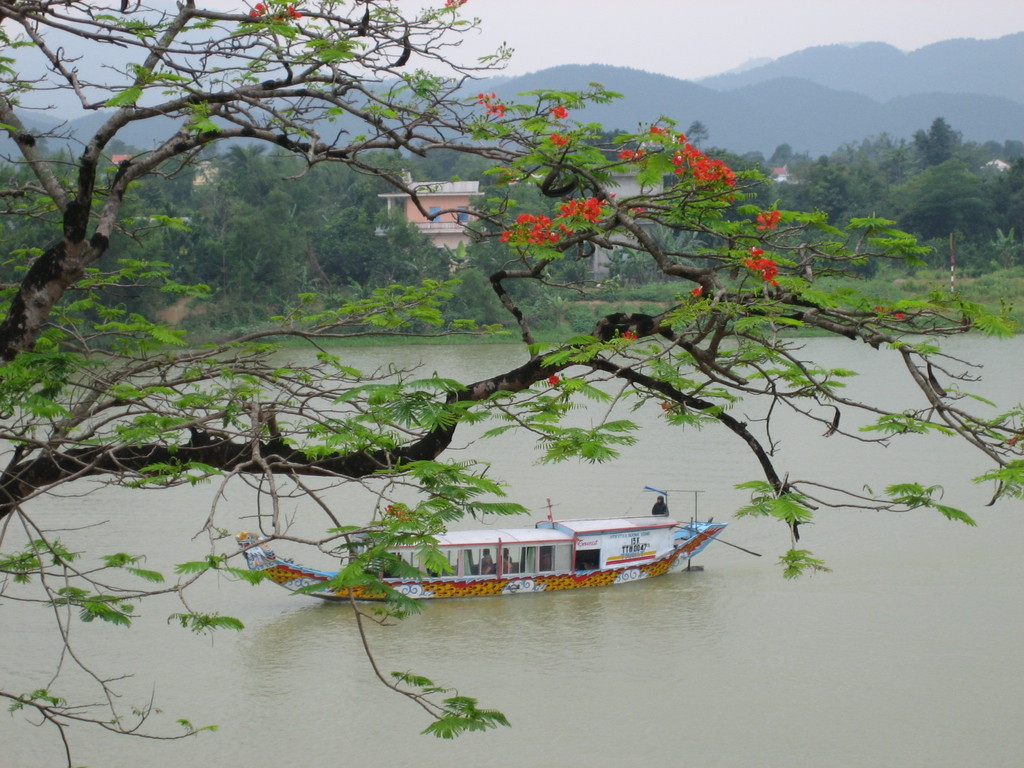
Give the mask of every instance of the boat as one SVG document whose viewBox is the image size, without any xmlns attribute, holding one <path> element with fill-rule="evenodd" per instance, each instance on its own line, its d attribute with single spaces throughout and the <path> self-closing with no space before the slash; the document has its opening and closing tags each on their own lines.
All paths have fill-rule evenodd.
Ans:
<svg viewBox="0 0 1024 768">
<path fill-rule="evenodd" d="M 344 586 L 337 583 L 338 572 L 317 570 L 277 557 L 268 539 L 251 532 L 239 532 L 236 537 L 250 569 L 293 592 L 299 590 L 314 597 L 330 600 L 384 600 L 394 593 L 416 599 L 510 595 L 624 584 L 656 577 L 684 568 L 719 535 L 728 523 L 693 520 L 685 524 L 663 516 L 596 518 L 555 520 L 550 517 L 531 528 L 482 529 L 450 531 L 436 537 L 438 549 L 448 560 L 449 572 L 435 575 L 425 571 L 417 545 L 400 546 L 387 550 L 408 565 L 415 576 L 381 576 L 380 586 Z"/>
</svg>

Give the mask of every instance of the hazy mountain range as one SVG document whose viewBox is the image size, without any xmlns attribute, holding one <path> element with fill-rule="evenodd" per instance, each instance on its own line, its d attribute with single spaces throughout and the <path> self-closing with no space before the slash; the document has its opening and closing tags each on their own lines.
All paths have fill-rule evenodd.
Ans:
<svg viewBox="0 0 1024 768">
<path fill-rule="evenodd" d="M 784 57 L 695 82 L 649 73 L 641 69 L 598 65 L 564 65 L 517 77 L 496 77 L 474 83 L 473 91 L 493 91 L 504 98 L 535 89 L 580 90 L 595 82 L 625 96 L 611 104 L 588 107 L 581 118 L 602 123 L 606 128 L 632 130 L 663 115 L 673 118 L 682 131 L 695 121 L 703 123 L 711 136 L 705 144 L 740 153 L 761 152 L 769 156 L 780 143 L 815 156 L 884 132 L 908 140 L 918 129 L 927 129 L 936 117 L 942 117 L 968 141 L 1024 141 L 1024 47 L 1024 32 L 992 40 L 956 39 L 933 44 L 909 53 L 881 43 L 811 47 Z M 122 134 L 121 139 L 139 148 L 151 147 L 159 135 L 142 129 Z M 97 115 L 70 124 L 83 135 L 100 121 Z"/>
<path fill-rule="evenodd" d="M 795 151 L 815 155 L 831 152 L 843 144 L 887 132 L 895 137 L 910 138 L 917 129 L 927 129 L 936 117 L 942 117 L 968 141 L 1024 141 L 1024 77 L 1024 32 L 992 40 L 956 39 L 933 44 L 909 53 L 883 43 L 812 47 L 769 62 L 697 81 L 685 81 L 636 69 L 595 65 L 565 65 L 514 78 L 491 80 L 491 89 L 503 96 L 538 88 L 579 89 L 594 81 L 625 96 L 615 103 L 588 108 L 586 116 L 611 128 L 633 129 L 639 122 L 652 120 L 662 114 L 672 117 L 682 129 L 699 120 L 710 132 L 709 144 L 741 153 L 759 150 L 769 156 L 778 144 L 789 143 Z"/>
</svg>

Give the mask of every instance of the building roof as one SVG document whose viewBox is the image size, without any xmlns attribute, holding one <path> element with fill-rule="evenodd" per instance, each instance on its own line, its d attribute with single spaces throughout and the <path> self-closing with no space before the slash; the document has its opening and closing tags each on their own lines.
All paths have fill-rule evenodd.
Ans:
<svg viewBox="0 0 1024 768">
<path fill-rule="evenodd" d="M 423 181 L 421 182 L 410 182 L 409 186 L 413 189 L 418 197 L 441 196 L 461 195 L 476 196 L 483 194 L 479 189 L 479 181 L 451 181 L 443 182 Z M 377 196 L 384 198 L 402 198 L 409 197 L 409 193 L 401 192 L 382 193 Z"/>
</svg>

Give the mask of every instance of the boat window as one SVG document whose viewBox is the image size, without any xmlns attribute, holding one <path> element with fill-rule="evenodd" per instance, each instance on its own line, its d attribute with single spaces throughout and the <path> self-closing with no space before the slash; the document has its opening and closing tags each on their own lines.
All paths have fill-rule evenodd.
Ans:
<svg viewBox="0 0 1024 768">
<path fill-rule="evenodd" d="M 479 550 L 467 549 L 462 550 L 461 567 L 460 573 L 465 576 L 474 575 L 479 575 Z"/>
<path fill-rule="evenodd" d="M 410 548 L 402 548 L 404 549 L 389 550 L 388 554 L 400 560 L 406 564 L 413 567 L 417 567 L 415 564 L 415 551 Z M 388 568 L 389 572 L 394 568 Z"/>
<path fill-rule="evenodd" d="M 554 546 L 554 545 L 539 546 L 538 563 L 537 571 L 541 572 L 562 571 L 569 571 L 569 566 L 571 554 L 571 549 L 569 545 Z"/>
<path fill-rule="evenodd" d="M 415 555 L 414 550 L 408 549 L 396 551 L 396 554 L 406 563 L 411 566 L 415 565 L 414 561 Z"/>
<path fill-rule="evenodd" d="M 451 548 L 441 548 L 440 551 L 446 558 L 451 570 L 446 570 L 439 572 L 426 568 L 425 563 L 421 562 L 421 569 L 428 573 L 430 576 L 439 577 L 447 576 L 458 573 L 457 567 L 458 561 L 458 551 Z"/>
<path fill-rule="evenodd" d="M 520 573 L 532 573 L 537 571 L 537 547 L 533 546 L 524 546 L 520 548 L 520 555 L 516 563 Z"/>
<path fill-rule="evenodd" d="M 535 573 L 537 569 L 537 547 L 518 547 L 514 545 L 502 548 L 502 573 Z"/>
<path fill-rule="evenodd" d="M 577 550 L 575 561 L 575 570 L 579 571 L 584 570 L 593 570 L 599 568 L 600 562 L 600 549 L 589 549 L 587 550 Z"/>
<path fill-rule="evenodd" d="M 416 567 L 414 563 L 415 552 L 410 548 L 395 550 L 388 550 L 389 557 L 374 560 L 372 564 L 372 569 L 378 571 L 383 577 L 392 578 L 409 575 L 397 564 L 396 559 L 407 565 L 412 567 Z"/>
<path fill-rule="evenodd" d="M 501 572 L 504 574 L 517 574 L 523 572 L 523 563 L 524 551 L 528 549 L 532 550 L 535 549 L 531 547 L 509 546 L 502 547 L 502 557 Z M 530 569 L 532 572 L 532 565 Z"/>
</svg>

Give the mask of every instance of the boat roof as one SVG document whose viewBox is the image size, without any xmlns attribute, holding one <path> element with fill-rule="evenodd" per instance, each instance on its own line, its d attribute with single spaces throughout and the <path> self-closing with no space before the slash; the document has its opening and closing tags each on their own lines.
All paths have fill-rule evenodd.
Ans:
<svg viewBox="0 0 1024 768">
<path fill-rule="evenodd" d="M 623 532 L 643 530 L 652 530 L 673 528 L 679 525 L 677 521 L 664 517 L 648 516 L 639 517 L 597 518 L 545 521 L 537 525 L 546 527 L 550 526 L 577 534 L 590 534 L 612 532 Z"/>
<path fill-rule="evenodd" d="M 576 536 L 605 533 L 668 529 L 680 525 L 677 521 L 663 517 L 642 516 L 644 517 L 599 518 L 541 521 L 531 528 L 493 528 L 449 531 L 437 537 L 438 546 L 476 546 L 506 544 L 530 544 L 571 542 Z"/>
<path fill-rule="evenodd" d="M 449 531 L 437 537 L 438 545 L 443 546 L 464 546 L 497 545 L 499 541 L 503 544 L 527 544 L 571 542 L 573 538 L 572 534 L 564 531 L 538 528 L 503 528 L 501 529 L 479 529 L 456 531 Z"/>
</svg>

